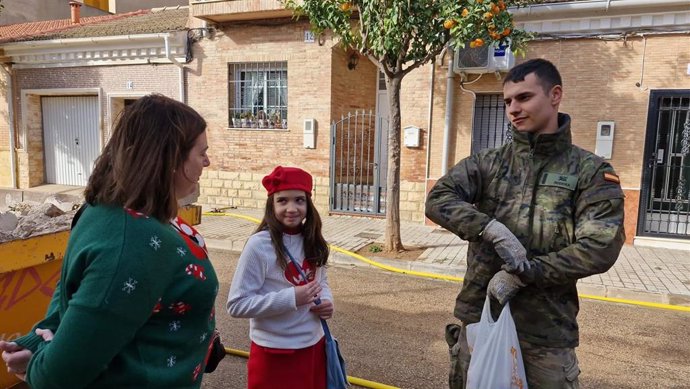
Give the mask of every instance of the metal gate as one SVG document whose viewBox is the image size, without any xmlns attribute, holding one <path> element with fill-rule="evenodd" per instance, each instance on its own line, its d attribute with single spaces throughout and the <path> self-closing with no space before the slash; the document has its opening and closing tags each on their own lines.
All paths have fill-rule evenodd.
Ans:
<svg viewBox="0 0 690 389">
<path fill-rule="evenodd" d="M 655 91 L 651 92 L 645 151 L 640 208 L 638 223 L 638 235 L 675 238 L 690 239 L 690 207 L 689 203 L 690 191 L 690 91 Z"/>
<path fill-rule="evenodd" d="M 99 117 L 98 96 L 63 96 L 59 97 L 41 97 L 43 127 L 46 183 L 81 186 L 85 186 L 92 171 L 94 162 L 99 154 L 99 133 L 98 129 Z"/>
<path fill-rule="evenodd" d="M 506 116 L 505 109 L 505 105 L 502 94 L 482 94 L 476 96 L 474 112 L 472 139 L 472 154 L 477 153 L 484 149 L 499 147 L 511 141 L 510 123 Z"/>
<path fill-rule="evenodd" d="M 349 213 L 380 215 L 385 214 L 385 187 L 387 167 L 387 141 L 388 119 L 377 116 L 371 112 L 355 111 L 354 115 L 350 113 L 331 125 L 331 136 L 332 142 L 330 162 L 331 191 L 330 206 L 331 211 Z"/>
</svg>

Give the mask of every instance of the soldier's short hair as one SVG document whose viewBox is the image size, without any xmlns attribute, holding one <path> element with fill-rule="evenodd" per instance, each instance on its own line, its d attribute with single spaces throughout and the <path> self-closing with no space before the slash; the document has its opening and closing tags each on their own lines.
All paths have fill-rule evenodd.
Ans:
<svg viewBox="0 0 690 389">
<path fill-rule="evenodd" d="M 563 85 L 561 77 L 559 72 L 554 64 L 547 60 L 539 58 L 529 60 L 514 67 L 510 70 L 504 79 L 503 84 L 504 85 L 508 82 L 519 82 L 524 81 L 526 76 L 532 73 L 536 75 L 544 90 L 547 94 L 555 85 Z"/>
</svg>

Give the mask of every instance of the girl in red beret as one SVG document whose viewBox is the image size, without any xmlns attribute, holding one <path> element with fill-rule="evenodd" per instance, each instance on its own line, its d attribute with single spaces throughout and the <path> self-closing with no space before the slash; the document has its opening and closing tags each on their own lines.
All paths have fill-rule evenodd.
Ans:
<svg viewBox="0 0 690 389">
<path fill-rule="evenodd" d="M 320 318 L 327 319 L 333 315 L 334 310 L 332 293 L 328 285 L 325 266 L 329 255 L 329 248 L 321 233 L 321 219 L 311 199 L 312 179 L 310 174 L 299 168 L 278 166 L 261 181 L 268 193 L 264 217 L 256 231 L 248 240 L 241 255 L 232 282 L 227 304 L 228 312 L 234 317 L 249 318 L 251 346 L 248 364 L 248 389 L 326 389 L 325 340 Z M 301 275 L 294 262 L 299 264 L 306 278 Z"/>
</svg>

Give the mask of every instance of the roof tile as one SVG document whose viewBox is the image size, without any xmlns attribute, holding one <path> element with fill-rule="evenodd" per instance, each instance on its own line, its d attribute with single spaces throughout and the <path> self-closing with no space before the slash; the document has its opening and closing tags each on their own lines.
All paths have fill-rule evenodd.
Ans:
<svg viewBox="0 0 690 389">
<path fill-rule="evenodd" d="M 122 14 L 88 17 L 81 18 L 80 24 L 71 24 L 70 20 L 66 19 L 32 22 L 0 26 L 0 43 L 68 38 L 75 38 L 105 36 L 153 33 L 182 30 L 186 28 L 188 16 L 188 7 L 177 7 L 172 9 L 166 8 L 151 10 L 140 10 Z"/>
</svg>

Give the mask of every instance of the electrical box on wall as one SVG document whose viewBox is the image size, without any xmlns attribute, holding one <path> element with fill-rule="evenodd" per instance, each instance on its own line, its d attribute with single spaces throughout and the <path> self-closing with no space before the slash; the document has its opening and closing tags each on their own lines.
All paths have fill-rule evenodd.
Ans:
<svg viewBox="0 0 690 389">
<path fill-rule="evenodd" d="M 614 121 L 599 121 L 597 124 L 596 143 L 595 148 L 595 154 L 605 159 L 611 159 L 615 125 Z"/>
<path fill-rule="evenodd" d="M 303 142 L 304 148 L 311 149 L 315 149 L 315 119 L 310 118 L 304 120 L 303 137 Z"/>
<path fill-rule="evenodd" d="M 420 128 L 415 126 L 408 126 L 404 128 L 403 136 L 404 146 L 412 148 L 420 147 Z"/>
</svg>

